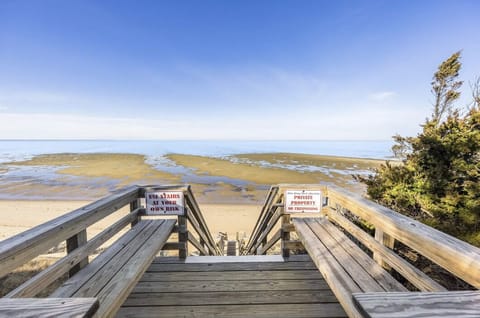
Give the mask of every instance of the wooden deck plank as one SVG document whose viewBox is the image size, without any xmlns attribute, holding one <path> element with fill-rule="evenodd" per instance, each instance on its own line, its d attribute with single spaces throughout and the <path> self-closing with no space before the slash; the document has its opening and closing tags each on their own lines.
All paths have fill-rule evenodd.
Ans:
<svg viewBox="0 0 480 318">
<path fill-rule="evenodd" d="M 179 317 L 219 317 L 242 318 L 247 317 L 270 318 L 287 317 L 292 318 L 327 317 L 331 318 L 340 317 L 346 317 L 344 312 L 340 305 L 335 303 L 330 303 L 326 304 L 273 304 L 251 305 L 228 305 L 206 306 L 174 306 L 152 307 L 122 307 L 118 312 L 117 317 L 133 317 L 137 318 L 152 317 L 159 317 L 160 314 L 162 318 Z"/>
<path fill-rule="evenodd" d="M 255 262 L 275 261 L 282 262 L 311 262 L 312 260 L 308 254 L 300 254 L 296 255 L 291 255 L 287 258 L 283 258 L 282 256 L 278 255 L 261 255 L 249 256 L 227 257 L 222 257 L 223 260 L 233 259 L 242 260 L 249 258 Z M 152 263 L 173 263 L 177 264 L 182 263 L 186 263 L 199 262 L 198 259 L 204 259 L 203 263 L 211 263 L 213 259 L 217 257 L 209 256 L 190 256 L 185 259 L 181 259 L 176 256 L 159 256 L 154 259 Z"/>
<path fill-rule="evenodd" d="M 105 266 L 106 262 L 120 252 L 127 243 L 135 238 L 149 223 L 148 221 L 137 222 L 137 224 L 118 239 L 116 243 L 98 256 L 79 273 L 68 280 L 59 288 L 54 291 L 49 297 L 71 297 L 76 292 L 94 275 Z"/>
<path fill-rule="evenodd" d="M 316 269 L 312 270 L 279 271 L 234 271 L 212 272 L 148 272 L 144 274 L 140 281 L 143 282 L 152 282 L 157 281 L 162 282 L 185 281 L 202 281 L 206 280 L 217 281 L 222 281 L 227 280 L 231 281 L 238 280 L 276 280 L 283 279 L 281 280 L 304 279 L 322 279 L 321 275 Z"/>
<path fill-rule="evenodd" d="M 287 259 L 261 255 L 257 256 L 223 257 L 189 257 L 184 261 L 174 258 L 157 257 L 127 299 L 118 313 L 118 317 L 151 317 L 155 316 L 172 317 L 345 317 L 346 315 L 332 291 L 308 255 L 295 255 Z M 234 262 L 221 263 L 223 259 L 234 260 Z"/>
<path fill-rule="evenodd" d="M 347 313 L 349 317 L 361 317 L 361 313 L 355 308 L 351 295 L 354 292 L 363 292 L 360 288 L 349 276 L 319 239 L 307 224 L 305 219 L 296 218 L 293 219 L 293 223 L 302 242 L 330 287 Z"/>
<path fill-rule="evenodd" d="M 117 270 L 114 277 L 102 289 L 98 294 L 100 306 L 97 312 L 97 317 L 110 317 L 115 314 L 128 296 L 155 256 L 167 240 L 175 224 L 176 220 L 158 220 L 153 222 L 156 227 L 152 235 L 149 236 L 139 249 L 137 249 L 128 262 L 123 265 L 121 269 Z"/>
<path fill-rule="evenodd" d="M 322 223 L 329 221 L 324 218 L 312 218 L 310 219 L 306 219 L 305 222 L 315 234 L 319 240 L 317 244 L 323 244 L 328 251 L 337 261 L 343 268 L 350 278 L 355 277 L 354 281 L 358 284 L 362 291 L 380 292 L 385 291 L 369 274 L 364 268 L 359 265 L 343 247 L 343 246 L 336 241 L 324 227 Z M 368 257 L 364 252 L 362 257 Z M 348 239 L 344 234 L 342 234 L 343 238 Z"/>
<path fill-rule="evenodd" d="M 322 279 L 315 280 L 279 280 L 259 281 L 255 280 L 241 281 L 201 281 L 203 282 L 191 281 L 163 282 L 139 282 L 135 287 L 133 291 L 135 293 L 151 293 L 172 292 L 176 292 L 180 293 L 184 291 L 199 292 L 203 291 L 207 292 L 220 291 L 248 291 L 271 290 L 309 290 L 314 289 L 316 290 L 329 288 L 326 282 Z"/>
<path fill-rule="evenodd" d="M 73 295 L 76 297 L 85 297 L 94 295 L 96 296 L 105 285 L 132 256 L 146 241 L 152 234 L 155 230 L 155 224 L 150 220 L 149 223 L 139 234 L 134 240 L 125 245 L 123 249 L 111 259 L 106 264 L 100 271 L 93 276 Z"/>
<path fill-rule="evenodd" d="M 365 293 L 353 295 L 354 300 L 366 317 L 375 318 L 386 318 L 441 317 L 448 317 L 467 318 L 480 317 L 480 291 L 452 291 L 448 292 L 417 292 L 395 293 Z"/>
<path fill-rule="evenodd" d="M 394 291 L 403 292 L 409 291 L 383 269 L 380 265 L 371 258 L 355 244 L 343 233 L 325 218 L 323 218 L 316 221 L 331 235 L 321 239 L 332 240 L 329 244 L 334 244 L 341 247 L 346 253 L 350 255 L 351 259 L 360 265 L 368 276 L 374 279 L 377 284 L 384 290 L 389 292 Z M 358 280 L 358 271 L 354 271 L 349 273 L 351 275 L 355 275 L 355 280 Z M 369 292 L 374 290 L 367 289 Z"/>
<path fill-rule="evenodd" d="M 315 265 L 310 262 L 272 262 L 274 263 L 265 262 L 263 263 L 215 263 L 207 264 L 209 263 L 191 264 L 174 264 L 170 263 L 162 264 L 154 263 L 149 267 L 148 272 L 172 272 L 181 271 L 188 272 L 229 271 L 251 271 L 274 270 L 286 270 L 309 269 L 316 269 Z"/>
<path fill-rule="evenodd" d="M 338 301 L 330 289 L 324 290 L 298 290 L 276 291 L 269 290 L 267 291 L 244 291 L 196 292 L 170 293 L 132 293 L 127 299 L 123 306 L 127 307 L 136 306 L 184 306 L 207 305 L 262 304 L 277 304 L 288 303 L 295 304 L 318 303 L 338 303 Z"/>
<path fill-rule="evenodd" d="M 97 298 L 2 298 L 0 301 L 0 317 L 44 318 L 63 317 L 79 317 L 92 317 L 99 305 Z"/>
</svg>

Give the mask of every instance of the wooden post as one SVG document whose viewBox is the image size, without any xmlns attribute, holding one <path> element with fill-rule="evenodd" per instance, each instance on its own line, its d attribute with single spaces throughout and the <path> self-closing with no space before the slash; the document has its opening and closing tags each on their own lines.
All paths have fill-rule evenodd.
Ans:
<svg viewBox="0 0 480 318">
<path fill-rule="evenodd" d="M 204 239 L 200 236 L 200 245 L 208 252 L 207 255 L 210 255 L 210 252 L 208 248 L 205 243 Z"/>
<path fill-rule="evenodd" d="M 180 259 L 184 259 L 187 257 L 188 253 L 188 236 L 187 221 L 187 217 L 185 216 L 178 216 L 178 242 L 182 244 L 181 245 L 179 251 L 179 257 Z"/>
<path fill-rule="evenodd" d="M 67 239 L 66 242 L 67 254 L 71 253 L 75 249 L 84 245 L 87 243 L 87 235 L 86 228 L 75 235 Z M 69 277 L 73 276 L 76 273 L 83 268 L 88 264 L 88 255 L 87 257 L 81 260 L 80 262 L 70 269 L 69 273 Z"/>
<path fill-rule="evenodd" d="M 379 228 L 375 228 L 375 240 L 387 247 L 391 249 L 395 248 L 394 247 L 395 239 L 391 236 L 385 233 L 380 229 Z M 373 255 L 374 260 L 386 270 L 390 270 L 391 268 L 383 259 L 380 255 L 379 255 L 375 253 Z"/>
<path fill-rule="evenodd" d="M 290 256 L 290 252 L 289 248 L 286 247 L 285 242 L 290 240 L 290 232 L 284 230 L 284 225 L 290 224 L 290 214 L 284 214 L 283 216 L 282 214 L 281 225 L 281 242 L 282 256 L 284 257 L 288 257 Z"/>
<path fill-rule="evenodd" d="M 131 202 L 130 203 L 130 212 L 134 211 L 135 210 L 140 207 L 140 200 L 139 198 Z M 138 222 L 139 221 L 139 217 L 138 217 L 132 222 L 131 223 L 131 227 L 135 226 Z"/>
</svg>

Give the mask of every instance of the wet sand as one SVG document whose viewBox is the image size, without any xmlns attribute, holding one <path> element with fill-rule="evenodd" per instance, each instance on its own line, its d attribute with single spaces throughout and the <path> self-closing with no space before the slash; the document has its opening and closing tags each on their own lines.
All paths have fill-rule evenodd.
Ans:
<svg viewBox="0 0 480 318">
<path fill-rule="evenodd" d="M 0 184 L 0 199 L 9 200 L 94 200 L 124 186 L 135 184 L 174 184 L 187 183 L 191 185 L 199 202 L 205 203 L 254 204 L 261 204 L 270 185 L 280 183 L 319 183 L 334 184 L 359 193 L 364 192 L 364 186 L 354 181 L 352 174 L 368 174 L 384 161 L 378 160 L 284 153 L 266 154 L 249 154 L 221 157 L 211 157 L 177 154 L 170 154 L 153 160 L 143 155 L 133 154 L 54 154 L 37 156 L 25 161 L 0 164 L 2 180 Z"/>
</svg>

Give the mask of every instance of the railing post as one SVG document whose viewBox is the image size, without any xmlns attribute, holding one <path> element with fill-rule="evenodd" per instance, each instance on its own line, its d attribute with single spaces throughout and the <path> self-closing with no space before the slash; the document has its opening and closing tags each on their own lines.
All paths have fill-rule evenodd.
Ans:
<svg viewBox="0 0 480 318">
<path fill-rule="evenodd" d="M 379 228 L 375 228 L 375 240 L 387 247 L 391 249 L 395 248 L 394 247 L 395 239 L 391 236 L 385 233 L 380 229 Z M 390 270 L 391 268 L 383 259 L 381 256 L 374 252 L 373 256 L 374 260 L 386 270 Z"/>
<path fill-rule="evenodd" d="M 179 257 L 180 259 L 184 259 L 187 257 L 188 253 L 188 236 L 187 221 L 187 217 L 184 215 L 179 215 L 178 218 L 178 241 L 180 244 L 179 253 Z"/>
<path fill-rule="evenodd" d="M 281 244 L 282 256 L 285 257 L 289 257 L 290 255 L 290 249 L 286 246 L 285 242 L 290 240 L 290 231 L 285 231 L 284 229 L 287 224 L 290 224 L 290 214 L 283 214 L 281 220 Z"/>
<path fill-rule="evenodd" d="M 67 255 L 68 254 L 69 254 L 74 250 L 79 247 L 86 244 L 87 242 L 87 235 L 86 228 L 78 233 L 71 237 L 66 240 Z M 70 269 L 69 274 L 70 278 L 72 276 L 87 265 L 88 263 L 88 257 L 84 258 L 80 262 Z"/>
<path fill-rule="evenodd" d="M 131 202 L 130 203 L 130 212 L 132 212 L 138 208 L 140 207 L 140 198 L 139 198 Z M 139 217 L 138 217 L 132 222 L 131 223 L 131 227 L 135 226 L 138 222 L 139 221 Z"/>
</svg>

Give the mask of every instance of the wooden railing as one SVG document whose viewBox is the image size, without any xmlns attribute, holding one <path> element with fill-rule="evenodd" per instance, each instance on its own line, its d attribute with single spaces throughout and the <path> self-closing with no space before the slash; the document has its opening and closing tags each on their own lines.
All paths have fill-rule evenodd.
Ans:
<svg viewBox="0 0 480 318">
<path fill-rule="evenodd" d="M 134 226 L 138 221 L 140 217 L 145 215 L 145 210 L 142 206 L 146 190 L 172 190 L 183 191 L 186 205 L 185 216 L 178 216 L 177 224 L 171 233 L 178 232 L 178 243 L 166 243 L 163 249 L 178 249 L 180 257 L 185 258 L 188 254 L 188 241 L 203 255 L 221 255 L 215 243 L 189 186 L 133 186 L 118 191 L 104 198 L 0 242 L 0 277 L 4 276 L 13 270 L 61 243 L 66 240 L 67 255 L 62 258 L 8 294 L 7 297 L 33 297 L 67 272 L 71 276 L 88 264 L 88 258 L 103 244 L 128 225 Z M 130 206 L 130 212 L 89 240 L 87 238 L 87 228 L 93 225 L 100 220 L 112 214 L 125 206 Z M 188 222 L 192 226 L 193 232 L 188 230 Z"/>
<path fill-rule="evenodd" d="M 185 216 L 179 216 L 177 227 L 173 230 L 178 232 L 178 243 L 167 243 L 164 248 L 166 250 L 179 250 L 179 254 L 180 258 L 185 258 L 188 254 L 188 241 L 199 251 L 200 255 L 223 255 L 213 238 L 197 202 L 189 185 L 184 186 L 143 186 L 140 191 L 140 196 L 144 198 L 146 191 L 175 190 L 183 191 L 185 200 L 186 207 Z"/>
<path fill-rule="evenodd" d="M 290 248 L 301 246 L 301 242 L 290 240 L 290 232 L 294 231 L 293 225 L 290 222 L 290 215 L 284 213 L 283 204 L 283 199 L 284 195 L 280 186 L 272 186 L 268 192 L 266 200 L 247 244 L 245 248 L 242 252 L 243 255 L 265 255 L 280 239 L 281 241 L 282 256 L 288 257 Z M 274 229 L 275 229 L 275 233 L 269 237 L 268 237 Z"/>
<path fill-rule="evenodd" d="M 280 184 L 271 187 L 264 205 L 245 250 L 243 254 L 265 254 L 277 241 L 282 240 L 282 254 L 288 255 L 288 247 L 298 246 L 298 242 L 290 240 L 289 232 L 294 231 L 293 225 L 289 224 L 290 215 L 284 213 L 284 190 L 321 190 L 324 199 L 321 217 L 325 217 L 348 233 L 358 242 L 373 253 L 374 259 L 387 270 L 393 269 L 421 291 L 442 291 L 446 289 L 402 257 L 393 250 L 395 241 L 399 241 L 448 271 L 476 288 L 480 288 L 480 249 L 426 225 L 366 199 L 358 195 L 333 186 Z M 375 230 L 374 237 L 352 222 L 352 217 L 362 222 L 367 222 L 373 226 Z M 272 230 L 280 219 L 282 220 L 280 228 L 274 232 Z"/>
</svg>

